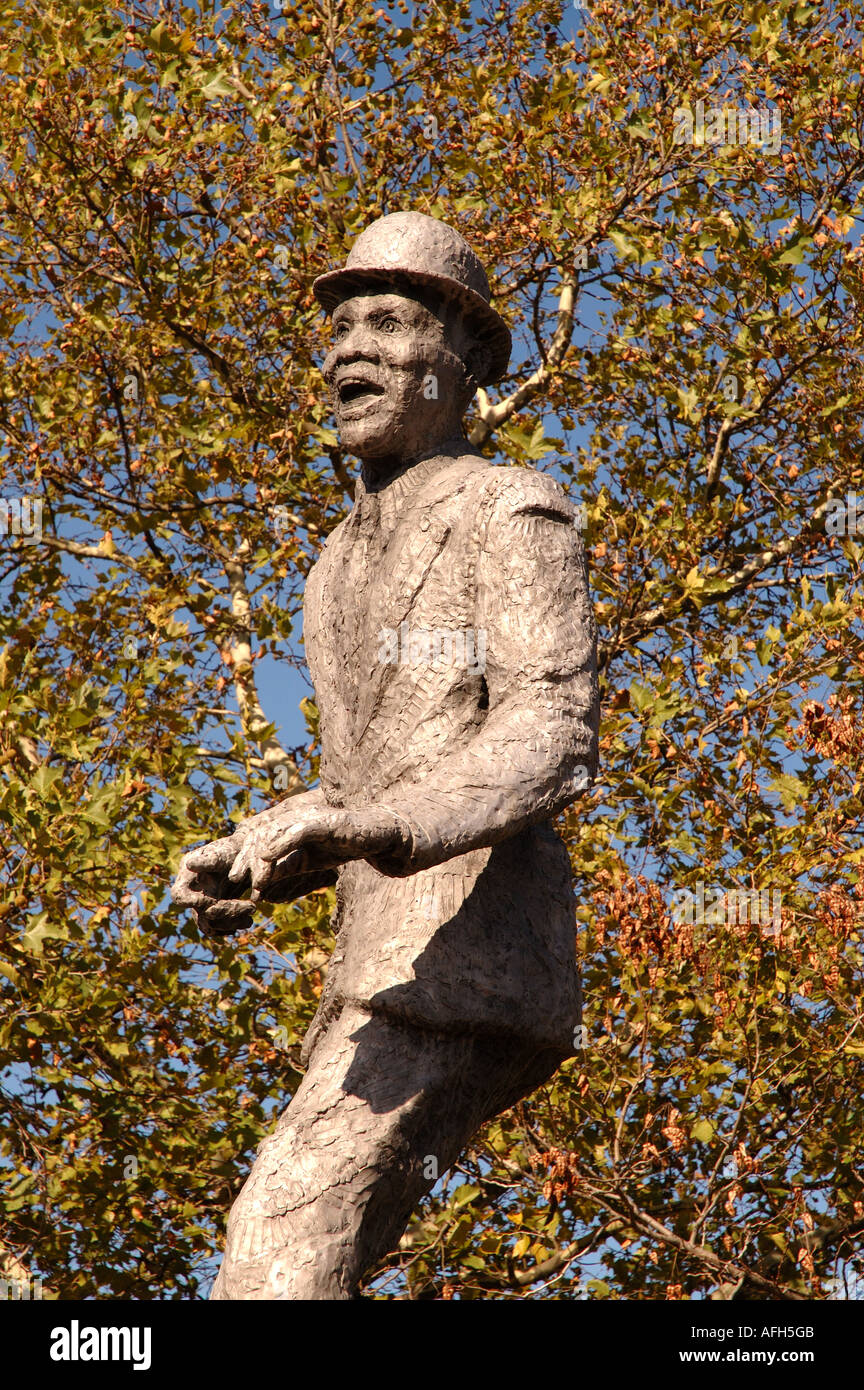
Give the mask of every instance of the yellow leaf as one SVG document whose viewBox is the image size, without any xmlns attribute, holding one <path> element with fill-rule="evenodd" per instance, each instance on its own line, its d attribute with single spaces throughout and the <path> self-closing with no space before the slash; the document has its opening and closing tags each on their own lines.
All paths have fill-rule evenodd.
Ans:
<svg viewBox="0 0 864 1390">
<path fill-rule="evenodd" d="M 700 574 L 697 566 L 693 566 L 685 577 L 685 587 L 688 589 L 699 589 L 703 588 L 705 582 L 704 577 Z"/>
</svg>

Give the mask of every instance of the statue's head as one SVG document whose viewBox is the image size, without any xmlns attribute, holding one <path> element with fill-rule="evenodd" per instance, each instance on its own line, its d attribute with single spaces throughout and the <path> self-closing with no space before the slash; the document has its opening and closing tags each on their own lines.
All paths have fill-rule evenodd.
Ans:
<svg viewBox="0 0 864 1390">
<path fill-rule="evenodd" d="M 409 460 L 461 435 L 461 420 L 477 388 L 497 380 L 506 370 L 512 343 L 504 320 L 490 307 L 488 282 L 480 261 L 460 235 L 444 223 L 422 214 L 401 212 L 378 219 L 356 241 L 343 268 L 320 277 L 313 286 L 320 303 L 332 313 L 332 343 L 322 369 L 332 393 L 334 412 L 342 444 L 365 461 L 387 463 Z"/>
</svg>

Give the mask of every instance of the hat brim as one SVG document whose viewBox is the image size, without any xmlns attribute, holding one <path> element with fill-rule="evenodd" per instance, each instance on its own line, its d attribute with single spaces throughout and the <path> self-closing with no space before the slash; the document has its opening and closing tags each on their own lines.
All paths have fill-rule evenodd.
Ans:
<svg viewBox="0 0 864 1390">
<path fill-rule="evenodd" d="M 402 281 L 436 289 L 461 305 L 481 340 L 490 349 L 492 356 L 489 370 L 479 385 L 484 387 L 495 383 L 506 373 L 512 349 L 512 335 L 504 319 L 479 294 L 448 276 L 403 269 L 399 267 L 363 267 L 339 269 L 324 274 L 313 282 L 313 292 L 324 309 L 329 313 L 353 293 L 369 284 L 397 284 Z"/>
</svg>

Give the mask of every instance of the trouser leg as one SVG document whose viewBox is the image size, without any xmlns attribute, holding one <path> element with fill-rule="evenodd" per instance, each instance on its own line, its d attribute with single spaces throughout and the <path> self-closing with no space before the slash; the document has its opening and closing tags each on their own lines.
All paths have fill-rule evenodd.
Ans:
<svg viewBox="0 0 864 1390">
<path fill-rule="evenodd" d="M 249 1177 L 231 1212 L 224 1260 L 211 1297 L 215 1299 L 345 1299 L 353 1297 L 365 1272 L 395 1247 L 417 1202 L 456 1159 L 480 1126 L 552 1076 L 562 1057 L 513 1039 L 481 1039 L 428 1033 L 346 1006 L 315 1047 L 306 1076 L 272 1135 L 263 1143 Z"/>
</svg>

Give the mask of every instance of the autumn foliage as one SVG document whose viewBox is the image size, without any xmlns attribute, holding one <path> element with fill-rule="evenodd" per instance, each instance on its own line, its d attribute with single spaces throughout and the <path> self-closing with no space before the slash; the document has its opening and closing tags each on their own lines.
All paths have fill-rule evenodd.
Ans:
<svg viewBox="0 0 864 1390">
<path fill-rule="evenodd" d="M 482 255 L 517 340 L 509 377 L 472 407 L 472 440 L 491 460 L 551 470 L 584 507 L 603 668 L 601 779 L 561 821 L 572 858 L 586 1001 L 586 1044 L 548 1087 L 492 1124 L 428 1199 L 366 1292 L 380 1298 L 547 1299 L 832 1298 L 864 1275 L 861 735 L 864 693 L 862 546 L 855 527 L 825 529 L 829 503 L 863 491 L 862 6 L 806 3 L 660 4 L 437 3 L 377 11 L 357 0 L 209 5 L 5 0 L 0 11 L 0 453 L 3 497 L 42 499 L 42 538 L 0 535 L 0 992 L 2 1269 L 42 1276 L 47 1297 L 185 1298 L 206 1295 L 229 1208 L 256 1147 L 299 1080 L 299 1043 L 315 1009 L 331 944 L 329 890 L 280 909 L 225 945 L 206 941 L 165 896 L 184 847 L 317 776 L 316 708 L 279 697 L 280 680 L 303 663 L 298 638 L 303 581 L 326 535 L 350 506 L 354 461 L 340 452 L 319 370 L 324 329 L 310 287 L 375 215 L 409 207 L 451 220 Z M 781 147 L 677 141 L 675 111 L 698 102 L 779 112 Z M 783 903 L 778 931 L 754 920 L 674 920 L 675 893 L 772 889 Z"/>
</svg>

